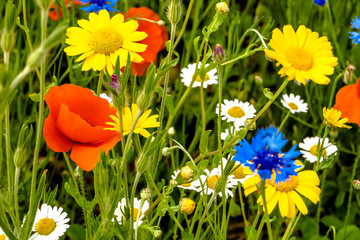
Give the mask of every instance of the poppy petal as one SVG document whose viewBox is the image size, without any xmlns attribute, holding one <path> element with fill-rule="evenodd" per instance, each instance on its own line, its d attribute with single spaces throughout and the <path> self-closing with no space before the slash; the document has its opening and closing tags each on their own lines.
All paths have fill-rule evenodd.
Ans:
<svg viewBox="0 0 360 240">
<path fill-rule="evenodd" d="M 69 151 L 72 147 L 74 143 L 60 132 L 56 125 L 56 123 L 50 114 L 45 120 L 43 129 L 43 133 L 45 140 L 47 144 L 50 149 L 56 152 L 65 152 Z"/>
</svg>

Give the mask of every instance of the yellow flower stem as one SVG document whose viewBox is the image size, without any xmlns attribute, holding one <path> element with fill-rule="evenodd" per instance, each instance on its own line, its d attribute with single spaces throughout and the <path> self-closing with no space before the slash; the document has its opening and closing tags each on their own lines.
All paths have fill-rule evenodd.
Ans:
<svg viewBox="0 0 360 240">
<path fill-rule="evenodd" d="M 282 238 L 282 240 L 288 240 L 293 232 L 301 216 L 301 214 L 299 211 L 296 217 L 297 218 L 291 219 L 285 232 Z"/>
<path fill-rule="evenodd" d="M 320 221 L 321 205 L 322 202 L 321 202 L 323 194 L 323 191 L 321 191 L 319 197 L 319 202 L 317 206 L 316 219 L 316 229 L 317 235 L 319 235 L 320 229 Z M 327 168 L 326 170 L 325 168 L 322 174 L 320 182 L 321 182 L 321 186 L 320 189 L 325 189 L 324 187 L 326 179 L 327 172 Z"/>
<path fill-rule="evenodd" d="M 358 164 L 360 158 L 360 154 L 359 150 L 360 146 L 358 146 L 358 151 L 359 153 L 356 158 L 354 163 L 351 180 L 349 190 L 349 195 L 348 199 L 347 212 L 345 217 L 344 226 L 344 232 L 343 239 L 345 239 L 345 237 L 348 220 L 350 213 L 351 207 L 351 203 L 353 191 L 353 180 L 355 180 L 355 177 Z"/>
<path fill-rule="evenodd" d="M 242 184 L 238 183 L 238 187 L 239 195 L 241 210 L 245 226 L 245 227 L 249 226 L 249 224 L 246 217 L 245 209 L 245 205 L 243 199 L 241 187 L 241 185 Z"/>
<path fill-rule="evenodd" d="M 265 182 L 263 179 L 260 183 L 260 187 L 258 189 L 261 196 L 263 200 L 263 204 L 265 209 L 264 214 L 267 228 L 268 234 L 268 239 L 271 240 L 273 239 L 273 236 L 271 226 L 270 220 L 268 212 L 266 199 L 265 192 Z"/>
<path fill-rule="evenodd" d="M 266 221 L 265 219 L 265 215 L 264 214 L 261 220 L 258 228 L 256 232 L 255 238 L 254 238 L 255 240 L 259 239 L 262 232 L 263 227 Z"/>
<path fill-rule="evenodd" d="M 319 170 L 320 164 L 320 160 L 324 147 L 323 148 L 325 140 L 325 139 L 329 133 L 330 131 L 330 130 L 326 125 L 324 132 L 324 134 L 321 140 L 319 138 L 319 142 L 317 148 L 317 163 L 314 170 L 315 171 L 317 172 Z M 320 143 L 322 144 L 319 144 Z"/>
<path fill-rule="evenodd" d="M 277 134 L 278 134 L 285 123 L 289 117 L 291 113 L 292 112 L 288 111 L 285 117 L 282 121 L 276 133 Z"/>
<path fill-rule="evenodd" d="M 257 114 L 252 120 L 252 121 L 248 123 L 245 127 L 247 129 L 249 129 L 255 122 L 270 106 L 276 99 L 280 94 L 286 86 L 289 80 L 286 78 L 275 94 L 273 96 L 264 106 Z M 204 155 L 198 155 L 194 160 L 196 164 L 199 160 L 200 160 L 206 157 L 214 155 L 220 152 L 217 150 L 212 152 L 211 152 Z M 235 136 L 229 143 L 222 148 L 220 149 L 223 151 L 232 146 L 235 142 L 239 140 L 239 136 Z"/>
<path fill-rule="evenodd" d="M 104 72 L 102 71 L 100 71 L 99 78 L 98 82 L 97 87 L 96 95 L 99 96 L 100 96 L 101 92 L 102 84 L 103 84 L 103 80 Z"/>
<path fill-rule="evenodd" d="M 257 224 L 261 214 L 261 208 L 259 204 L 258 203 L 258 207 L 256 216 L 252 224 L 249 235 L 249 240 L 254 240 L 252 239 L 251 238 L 251 237 L 253 234 L 255 228 Z"/>
</svg>

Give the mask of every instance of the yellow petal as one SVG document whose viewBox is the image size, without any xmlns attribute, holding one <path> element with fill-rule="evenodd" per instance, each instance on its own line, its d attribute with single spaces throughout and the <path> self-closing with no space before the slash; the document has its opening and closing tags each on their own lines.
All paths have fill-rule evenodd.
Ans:
<svg viewBox="0 0 360 240">
<path fill-rule="evenodd" d="M 288 197 L 294 202 L 296 206 L 303 215 L 306 215 L 308 212 L 308 210 L 305 204 L 300 196 L 294 191 L 290 191 L 289 193 L 288 191 Z"/>
<path fill-rule="evenodd" d="M 285 192 L 281 192 L 281 194 L 279 200 L 279 207 L 282 218 L 283 217 L 287 216 L 288 214 L 289 207 L 288 202 L 288 198 L 286 193 Z"/>
<path fill-rule="evenodd" d="M 319 195 L 314 192 L 310 189 L 304 186 L 300 185 L 298 185 L 295 190 L 301 194 L 306 197 L 310 200 L 315 204 L 320 200 L 319 197 Z"/>
</svg>

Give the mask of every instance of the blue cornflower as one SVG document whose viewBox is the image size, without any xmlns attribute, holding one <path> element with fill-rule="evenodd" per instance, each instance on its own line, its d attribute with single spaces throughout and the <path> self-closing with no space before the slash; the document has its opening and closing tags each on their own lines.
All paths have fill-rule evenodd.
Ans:
<svg viewBox="0 0 360 240">
<path fill-rule="evenodd" d="M 276 135 L 277 129 L 274 127 L 270 127 L 265 129 L 260 129 L 252 140 L 251 144 L 245 140 L 240 141 L 240 146 L 235 146 L 236 153 L 233 160 L 238 161 L 249 167 L 253 172 L 259 174 L 262 180 L 271 179 L 272 172 L 276 174 L 275 182 L 277 183 L 285 181 L 291 176 L 296 176 L 297 174 L 296 169 L 300 167 L 295 164 L 294 158 L 300 155 L 301 153 L 295 150 L 298 145 L 294 145 L 288 152 L 283 153 L 281 150 L 287 142 L 283 134 L 279 131 Z"/>
<path fill-rule="evenodd" d="M 314 0 L 313 2 L 318 5 L 321 6 L 322 6 L 327 2 L 324 0 Z"/>
<path fill-rule="evenodd" d="M 357 45 L 358 44 L 360 43 L 360 34 L 357 32 L 349 32 L 350 34 L 350 39 L 354 40 L 352 42 Z M 351 27 L 358 29 L 360 29 L 360 21 L 359 17 L 355 17 L 355 19 L 353 19 L 351 23 Z"/>
<path fill-rule="evenodd" d="M 92 12 L 98 13 L 99 11 L 104 9 L 108 11 L 109 12 L 118 11 L 118 10 L 113 8 L 118 0 L 78 0 L 84 4 L 90 3 L 90 6 L 84 7 L 80 9 L 83 10 L 87 12 L 87 13 Z"/>
</svg>

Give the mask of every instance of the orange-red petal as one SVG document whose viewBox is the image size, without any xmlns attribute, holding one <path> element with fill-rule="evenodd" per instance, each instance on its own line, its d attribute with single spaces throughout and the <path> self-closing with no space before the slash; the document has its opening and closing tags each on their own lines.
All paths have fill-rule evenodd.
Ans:
<svg viewBox="0 0 360 240">
<path fill-rule="evenodd" d="M 76 143 L 73 147 L 70 156 L 71 160 L 75 162 L 80 168 L 86 171 L 90 171 L 93 170 L 96 165 L 100 160 L 100 156 L 101 150 L 105 152 L 107 154 L 109 150 L 113 148 L 120 140 L 120 135 L 116 135 L 115 137 L 110 139 L 106 141 L 101 144 L 93 145 L 95 144 L 84 144 Z"/>
<path fill-rule="evenodd" d="M 57 127 L 55 122 L 51 115 L 49 115 L 45 120 L 44 124 L 43 133 L 46 142 L 48 147 L 52 150 L 56 152 L 65 152 L 69 151 L 72 147 L 74 143 L 69 139 L 61 133 Z"/>
</svg>

